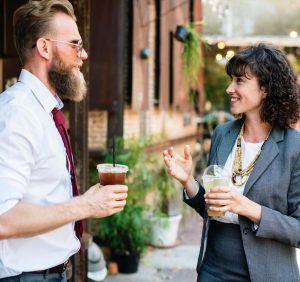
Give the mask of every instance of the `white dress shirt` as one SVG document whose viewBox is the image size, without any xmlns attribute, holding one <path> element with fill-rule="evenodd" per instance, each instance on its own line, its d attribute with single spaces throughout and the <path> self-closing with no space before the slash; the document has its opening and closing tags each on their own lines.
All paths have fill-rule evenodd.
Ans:
<svg viewBox="0 0 300 282">
<path fill-rule="evenodd" d="M 55 98 L 44 84 L 36 77 L 26 70 L 22 70 L 18 82 L 0 95 L 0 214 L 5 213 L 20 201 L 25 201 L 42 205 L 50 205 L 65 202 L 72 198 L 72 187 L 69 173 L 66 167 L 66 151 L 60 135 L 54 123 L 51 112 L 53 108 L 62 104 L 59 98 Z M 70 223 L 47 233 L 27 238 L 19 238 L 0 240 L 0 278 L 17 275 L 25 271 L 33 271 L 47 269 L 62 263 L 79 250 L 81 244 L 74 233 L 74 223 Z"/>
</svg>

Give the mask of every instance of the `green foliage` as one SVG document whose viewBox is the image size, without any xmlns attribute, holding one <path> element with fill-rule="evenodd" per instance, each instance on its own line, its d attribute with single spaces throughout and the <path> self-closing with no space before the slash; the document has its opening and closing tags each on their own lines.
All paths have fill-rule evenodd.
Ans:
<svg viewBox="0 0 300 282">
<path fill-rule="evenodd" d="M 169 214 L 170 209 L 170 205 L 173 200 L 175 200 L 175 196 L 180 194 L 178 187 L 179 185 L 175 182 L 174 178 L 169 175 L 164 165 L 158 165 L 156 170 L 154 171 L 154 175 L 153 190 L 155 193 L 155 197 L 156 195 L 154 210 L 153 210 L 156 215 L 163 216 L 168 216 Z"/>
<path fill-rule="evenodd" d="M 187 90 L 187 94 L 191 92 L 188 90 L 195 88 L 198 78 L 200 65 L 203 63 L 201 50 L 200 47 L 200 41 L 199 34 L 191 23 L 185 26 L 189 33 L 185 42 L 184 41 L 184 46 L 182 55 L 183 65 L 183 72 L 184 76 L 185 86 Z"/>
<path fill-rule="evenodd" d="M 152 137 L 147 138 L 149 139 L 133 138 L 125 140 L 122 138 L 117 138 L 116 141 L 115 159 L 116 163 L 121 164 L 127 165 L 129 169 L 126 178 L 126 184 L 129 188 L 129 191 L 127 200 L 127 204 L 144 203 L 145 197 L 146 192 L 152 187 L 153 179 L 153 174 L 151 170 L 151 163 L 153 163 L 153 157 L 144 153 L 145 149 L 152 141 Z M 109 149 L 104 152 L 101 158 L 97 163 L 112 163 L 113 156 L 112 155 L 112 151 L 113 150 Z M 98 176 L 95 169 L 90 178 L 91 179 L 97 180 L 91 183 L 98 183 Z"/>
<path fill-rule="evenodd" d="M 207 59 L 204 70 L 204 76 L 205 86 L 206 100 L 210 101 L 212 105 L 212 110 L 221 110 L 230 111 L 230 102 L 227 94 L 226 93 L 226 89 L 230 83 L 230 79 L 226 73 L 224 65 L 217 62 L 213 59 Z"/>
<path fill-rule="evenodd" d="M 205 154 L 203 152 L 202 154 L 198 154 L 200 155 L 195 159 L 195 171 L 194 176 L 199 182 L 201 179 L 201 177 L 205 168 L 207 167 L 207 159 Z"/>
<path fill-rule="evenodd" d="M 293 54 L 291 49 L 290 51 L 289 48 L 285 48 L 285 50 L 287 53 L 291 53 L 288 56 L 289 61 L 291 64 L 296 74 L 299 74 L 300 72 L 300 64 L 297 54 Z"/>
<path fill-rule="evenodd" d="M 102 240 L 108 244 L 112 250 L 114 254 L 118 254 L 141 253 L 145 251 L 147 244 L 150 240 L 150 235 L 149 226 L 145 217 L 144 212 L 144 208 L 140 206 L 136 205 L 127 205 L 122 212 L 106 218 L 100 220 L 100 222 L 98 225 L 98 233 Z"/>
<path fill-rule="evenodd" d="M 97 226 L 97 232 L 99 236 L 112 250 L 116 254 L 140 253 L 144 251 L 150 239 L 150 234 L 148 221 L 145 216 L 146 208 L 145 195 L 148 190 L 153 184 L 153 174 L 151 170 L 152 157 L 144 153 L 146 147 L 151 143 L 152 139 L 131 139 L 125 140 L 121 138 L 116 138 L 116 152 L 115 159 L 116 163 L 127 165 L 129 169 L 126 179 L 126 184 L 129 190 L 128 193 L 127 203 L 123 211 L 119 213 L 109 217 L 93 221 Z M 103 153 L 101 160 L 97 163 L 112 163 L 112 153 L 110 149 Z"/>
</svg>

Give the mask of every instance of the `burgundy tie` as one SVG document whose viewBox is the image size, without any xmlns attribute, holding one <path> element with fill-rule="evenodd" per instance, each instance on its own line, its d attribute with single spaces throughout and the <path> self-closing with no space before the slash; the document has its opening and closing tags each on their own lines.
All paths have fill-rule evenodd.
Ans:
<svg viewBox="0 0 300 282">
<path fill-rule="evenodd" d="M 67 169 L 70 165 L 70 171 L 72 183 L 73 195 L 75 196 L 79 194 L 78 190 L 76 177 L 75 172 L 75 167 L 74 163 L 73 158 L 70 141 L 66 125 L 66 123 L 64 115 L 59 109 L 55 108 L 52 111 L 54 121 L 63 141 L 64 145 L 66 149 L 68 160 L 66 160 Z M 83 225 L 82 221 L 76 221 L 75 224 L 75 229 L 76 235 L 79 239 L 81 241 L 83 230 Z"/>
</svg>

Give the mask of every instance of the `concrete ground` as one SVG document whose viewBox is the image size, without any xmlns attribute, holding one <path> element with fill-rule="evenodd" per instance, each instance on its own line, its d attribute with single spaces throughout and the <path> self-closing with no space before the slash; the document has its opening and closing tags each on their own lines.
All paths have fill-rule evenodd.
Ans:
<svg viewBox="0 0 300 282">
<path fill-rule="evenodd" d="M 202 224 L 201 218 L 191 209 L 187 209 L 184 219 L 181 223 L 180 227 L 178 244 L 176 247 L 160 249 L 154 248 L 146 252 L 140 263 L 138 272 L 134 274 L 125 274 L 109 275 L 105 278 L 104 282 L 177 282 L 181 281 L 188 282 L 196 282 L 196 266 L 198 257 Z"/>
<path fill-rule="evenodd" d="M 187 281 L 196 281 L 196 273 L 195 269 L 196 265 L 198 251 L 196 246 L 180 245 L 176 247 L 168 249 L 153 249 L 153 251 L 149 251 L 142 259 L 137 273 L 133 274 L 126 274 L 108 275 L 104 282 L 161 282 L 167 281 L 172 282 Z"/>
<path fill-rule="evenodd" d="M 133 274 L 125 274 L 109 275 L 102 281 L 109 282 L 196 282 L 196 267 L 198 256 L 200 243 L 200 239 L 202 227 L 202 220 L 193 210 L 188 208 L 186 211 L 185 219 L 181 222 L 178 245 L 172 248 L 159 249 L 157 248 L 149 249 L 142 259 L 137 273 Z M 300 249 L 297 249 L 297 256 L 299 267 L 300 269 Z"/>
</svg>

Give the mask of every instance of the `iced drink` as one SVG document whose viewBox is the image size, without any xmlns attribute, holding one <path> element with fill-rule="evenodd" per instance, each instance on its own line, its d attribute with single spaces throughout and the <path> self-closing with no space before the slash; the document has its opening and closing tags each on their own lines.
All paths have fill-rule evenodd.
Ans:
<svg viewBox="0 0 300 282">
<path fill-rule="evenodd" d="M 128 167 L 124 165 L 116 164 L 114 167 L 113 164 L 98 164 L 97 167 L 99 178 L 100 184 L 103 185 L 125 184 L 125 180 L 126 174 L 128 170 Z"/>
<path fill-rule="evenodd" d="M 204 189 L 205 189 L 206 193 L 210 191 L 211 188 L 218 186 L 229 186 L 230 178 L 228 171 L 222 166 L 214 164 L 209 166 L 205 169 L 202 177 Z M 225 212 L 216 211 L 212 211 L 208 209 L 208 215 L 211 216 L 224 216 Z"/>
<path fill-rule="evenodd" d="M 217 186 L 227 186 L 229 185 L 229 181 L 228 177 L 218 177 L 210 176 L 207 176 L 203 177 L 203 182 L 204 188 L 206 192 L 209 192 L 210 189 Z M 208 215 L 211 216 L 224 216 L 225 214 L 225 212 L 212 211 L 208 210 Z"/>
</svg>

